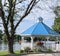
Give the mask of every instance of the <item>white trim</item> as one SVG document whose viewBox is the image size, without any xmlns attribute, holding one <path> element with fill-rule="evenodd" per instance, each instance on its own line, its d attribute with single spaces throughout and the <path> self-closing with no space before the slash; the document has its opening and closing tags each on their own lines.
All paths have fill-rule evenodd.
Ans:
<svg viewBox="0 0 60 56">
<path fill-rule="evenodd" d="M 34 35 L 30 34 L 19 34 L 22 36 L 27 36 L 25 37 L 34 36 L 53 36 L 60 37 L 60 34 L 58 35 L 46 34 L 41 34 L 43 35 L 38 34 Z"/>
</svg>

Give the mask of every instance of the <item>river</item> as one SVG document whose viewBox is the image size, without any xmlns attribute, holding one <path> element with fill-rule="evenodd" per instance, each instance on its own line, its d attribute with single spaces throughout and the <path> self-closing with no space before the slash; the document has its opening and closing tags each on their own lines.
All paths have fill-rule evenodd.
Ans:
<svg viewBox="0 0 60 56">
<path fill-rule="evenodd" d="M 60 51 L 60 42 L 59 44 L 55 44 L 55 42 L 53 41 L 47 41 L 46 44 L 47 45 L 45 45 L 45 41 L 42 42 L 44 42 L 44 46 L 45 46 L 48 48 L 50 48 L 54 50 L 56 49 Z M 3 43 L 1 43 L 0 41 L 0 51 L 7 51 L 8 49 L 8 44 L 6 43 L 1 42 Z M 13 49 L 16 50 L 20 50 L 21 48 L 21 44 L 20 46 L 19 42 L 14 42 Z M 23 46 L 26 45 L 27 47 L 28 44 L 24 42 Z M 29 45 L 30 47 L 30 42 Z"/>
<path fill-rule="evenodd" d="M 8 44 L 6 43 L 0 43 L 0 51 L 7 51 L 8 49 Z M 14 42 L 13 49 L 16 50 L 20 50 L 21 46 L 18 42 Z"/>
</svg>

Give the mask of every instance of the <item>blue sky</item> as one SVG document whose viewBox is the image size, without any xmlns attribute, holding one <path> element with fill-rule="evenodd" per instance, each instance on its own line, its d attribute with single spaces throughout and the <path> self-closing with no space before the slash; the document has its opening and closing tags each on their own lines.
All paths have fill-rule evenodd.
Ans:
<svg viewBox="0 0 60 56">
<path fill-rule="evenodd" d="M 31 14 L 29 15 L 22 21 L 17 29 L 17 34 L 19 34 L 27 29 L 33 25 L 38 22 L 38 18 L 41 17 L 43 18 L 43 22 L 51 28 L 51 26 L 52 26 L 54 22 L 55 14 L 51 13 L 47 13 L 44 11 L 46 13 L 41 13 L 41 16 L 40 13 L 36 15 L 32 14 L 34 15 Z M 38 15 L 38 16 L 37 17 L 37 15 Z"/>
<path fill-rule="evenodd" d="M 19 34 L 27 29 L 36 23 L 37 23 L 39 17 L 42 17 L 43 18 L 43 21 L 46 25 L 48 25 L 50 28 L 53 28 L 51 27 L 53 24 L 54 23 L 54 19 L 55 19 L 55 14 L 53 13 L 53 10 L 51 9 L 50 8 L 54 8 L 55 6 L 60 5 L 60 0 L 40 0 L 40 2 L 35 6 L 29 15 L 23 19 L 23 21 L 19 25 L 16 31 L 17 34 Z M 23 4 L 22 4 L 24 6 L 26 6 L 29 3 L 29 1 L 31 1 L 31 0 L 28 0 L 28 2 L 27 3 L 23 2 Z M 21 4 L 17 5 L 16 7 L 18 7 L 18 8 L 21 7 Z M 22 14 L 21 11 L 19 15 Z M 3 29 L 3 28 L 0 28 L 0 29 Z M 49 8 L 49 7 L 51 7 Z M 26 5 L 25 5 L 26 4 Z"/>
<path fill-rule="evenodd" d="M 37 23 L 39 17 L 42 17 L 43 18 L 43 22 L 48 26 L 51 28 L 53 27 L 51 27 L 54 23 L 55 15 L 52 9 L 48 8 L 51 7 L 52 8 L 56 6 L 56 5 L 60 5 L 60 1 L 58 4 L 57 1 L 57 0 L 52 1 L 54 0 L 47 0 L 47 2 L 45 2 L 41 0 L 33 9 L 29 15 L 23 19 L 23 20 L 20 24 L 16 31 L 17 34 L 19 34 L 27 29 L 36 23 Z M 41 9 L 37 8 L 39 7 L 43 9 Z M 53 2 L 53 3 L 52 4 L 52 2 Z"/>
</svg>

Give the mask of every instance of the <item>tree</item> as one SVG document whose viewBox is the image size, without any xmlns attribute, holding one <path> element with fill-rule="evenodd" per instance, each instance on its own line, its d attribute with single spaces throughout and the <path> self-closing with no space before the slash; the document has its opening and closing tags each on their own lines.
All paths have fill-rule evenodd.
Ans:
<svg viewBox="0 0 60 56">
<path fill-rule="evenodd" d="M 19 41 L 17 42 L 21 41 L 21 36 L 16 34 L 14 40 L 15 41 Z"/>
<path fill-rule="evenodd" d="M 56 6 L 54 10 L 54 12 L 57 18 L 60 14 L 60 6 Z"/>
<path fill-rule="evenodd" d="M 59 15 L 56 19 L 55 17 L 54 24 L 53 26 L 52 26 L 54 30 L 60 33 L 60 16 Z"/>
<path fill-rule="evenodd" d="M 56 16 L 54 21 L 54 25 L 52 27 L 54 30 L 60 33 L 60 6 L 59 6 L 55 7 L 55 8 L 54 12 Z"/>
<path fill-rule="evenodd" d="M 4 43 L 7 43 L 7 38 L 6 34 L 3 34 L 2 38 Z"/>
<path fill-rule="evenodd" d="M 0 39 L 2 39 L 2 31 L 0 29 Z"/>
<path fill-rule="evenodd" d="M 40 0 L 0 0 L 0 15 L 2 22 L 5 34 L 6 34 L 8 42 L 9 52 L 10 53 L 14 53 L 13 49 L 13 45 L 14 37 L 16 30 L 18 26 L 23 19 L 24 18 L 30 13 L 32 9 L 39 1 Z M 24 3 L 28 3 L 26 5 Z M 17 17 L 19 17 L 19 21 L 18 18 Z M 28 1 L 29 2 L 27 2 L 27 1 Z M 23 6 L 23 4 L 24 4 L 24 5 Z M 18 7 L 18 5 L 19 5 L 19 6 Z M 19 13 L 20 12 L 22 13 Z M 18 14 L 19 14 L 19 15 L 18 16 Z"/>
</svg>

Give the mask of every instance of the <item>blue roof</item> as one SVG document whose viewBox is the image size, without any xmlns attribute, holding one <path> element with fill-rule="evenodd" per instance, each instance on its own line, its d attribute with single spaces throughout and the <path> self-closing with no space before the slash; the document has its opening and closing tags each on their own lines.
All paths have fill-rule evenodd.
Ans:
<svg viewBox="0 0 60 56">
<path fill-rule="evenodd" d="M 42 22 L 39 22 L 35 24 L 20 34 L 25 35 L 58 35 L 58 33 L 50 28 Z"/>
</svg>

